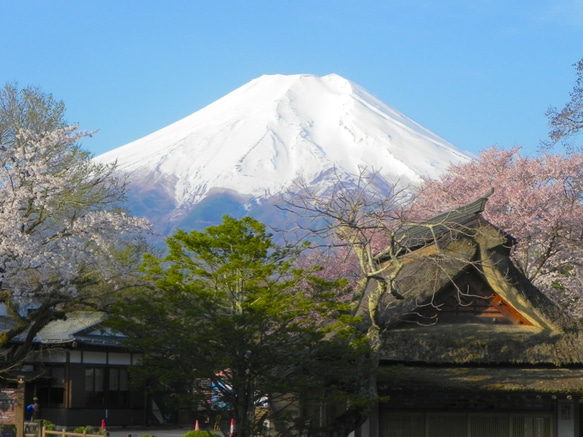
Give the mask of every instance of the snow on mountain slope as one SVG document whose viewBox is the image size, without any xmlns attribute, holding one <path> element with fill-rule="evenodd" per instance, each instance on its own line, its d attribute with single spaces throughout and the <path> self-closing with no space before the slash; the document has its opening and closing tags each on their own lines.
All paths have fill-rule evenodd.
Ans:
<svg viewBox="0 0 583 437">
<path fill-rule="evenodd" d="M 156 132 L 95 158 L 99 162 L 117 161 L 119 170 L 130 173 L 130 180 L 134 185 L 163 187 L 175 206 L 183 209 L 198 203 L 212 190 L 234 191 L 248 198 L 266 198 L 285 191 L 300 175 L 308 182 L 315 181 L 333 167 L 347 173 L 357 174 L 361 168 L 378 170 L 389 182 L 418 183 L 422 177 L 437 177 L 451 164 L 469 160 L 470 156 L 379 100 L 357 85 L 335 74 L 321 77 L 310 75 L 265 75 L 253 80 L 197 112 Z"/>
</svg>

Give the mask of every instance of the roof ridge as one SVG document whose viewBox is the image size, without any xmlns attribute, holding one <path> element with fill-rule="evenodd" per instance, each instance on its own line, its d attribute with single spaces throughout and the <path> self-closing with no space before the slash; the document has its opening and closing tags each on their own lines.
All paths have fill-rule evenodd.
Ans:
<svg viewBox="0 0 583 437">
<path fill-rule="evenodd" d="M 433 240 L 439 235 L 451 229 L 452 225 L 462 226 L 468 223 L 485 210 L 486 202 L 495 190 L 492 187 L 485 195 L 467 204 L 451 210 L 442 213 L 429 219 L 407 227 L 397 232 L 394 239 L 404 248 L 411 249 L 418 246 L 427 244 L 427 242 Z"/>
</svg>

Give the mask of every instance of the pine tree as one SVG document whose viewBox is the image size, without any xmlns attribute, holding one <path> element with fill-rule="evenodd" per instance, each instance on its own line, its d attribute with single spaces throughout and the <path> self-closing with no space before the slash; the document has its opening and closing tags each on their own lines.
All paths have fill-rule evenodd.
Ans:
<svg viewBox="0 0 583 437">
<path fill-rule="evenodd" d="M 236 436 L 250 436 L 260 432 L 266 416 L 280 429 L 311 430 L 323 429 L 328 425 L 315 419 L 310 408 L 325 401 L 345 406 L 350 397 L 354 403 L 359 394 L 354 388 L 357 373 L 366 371 L 366 345 L 353 326 L 354 319 L 348 315 L 348 308 L 341 298 L 346 291 L 341 282 L 327 282 L 315 276 L 313 271 L 294 267 L 295 250 L 274 244 L 264 225 L 249 217 L 238 220 L 224 216 L 223 224 L 188 233 L 180 230 L 167 240 L 168 254 L 164 259 L 149 256 L 143 268 L 155 286 L 135 294 L 130 301 L 121 302 L 113 322 L 115 327 L 129 336 L 129 347 L 144 354 L 145 359 L 138 371 L 145 379 L 173 388 L 173 400 L 182 392 L 182 405 L 189 401 L 198 408 L 227 408 L 236 422 Z"/>
</svg>

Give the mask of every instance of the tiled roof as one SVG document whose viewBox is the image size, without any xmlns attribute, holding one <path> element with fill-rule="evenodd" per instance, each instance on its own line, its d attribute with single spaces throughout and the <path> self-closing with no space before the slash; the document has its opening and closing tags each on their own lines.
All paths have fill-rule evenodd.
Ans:
<svg viewBox="0 0 583 437">
<path fill-rule="evenodd" d="M 92 311 L 75 311 L 67 314 L 66 319 L 55 320 L 51 322 L 40 331 L 35 337 L 34 342 L 38 344 L 53 345 L 62 345 L 74 343 L 95 346 L 122 347 L 120 337 L 112 334 L 101 328 L 101 324 L 105 318 L 105 313 Z M 26 332 L 14 338 L 14 342 L 23 342 L 26 335 Z"/>
<path fill-rule="evenodd" d="M 99 312 L 81 311 L 67 314 L 66 319 L 56 320 L 51 322 L 40 331 L 35 338 L 35 341 L 42 343 L 54 343 L 72 341 L 76 339 L 76 335 L 95 327 L 105 319 L 104 313 Z"/>
</svg>

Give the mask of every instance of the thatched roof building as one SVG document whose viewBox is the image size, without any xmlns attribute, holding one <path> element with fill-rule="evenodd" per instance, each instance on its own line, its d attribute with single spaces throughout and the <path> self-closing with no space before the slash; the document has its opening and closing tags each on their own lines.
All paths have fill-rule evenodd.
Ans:
<svg viewBox="0 0 583 437">
<path fill-rule="evenodd" d="M 562 426 L 562 435 L 575 435 L 579 427 L 579 401 L 583 396 L 583 344 L 579 332 L 579 324 L 532 284 L 512 263 L 510 253 L 516 240 L 481 217 L 487 197 L 403 231 L 396 237 L 401 243 L 400 259 L 402 267 L 394 284 L 395 293 L 386 293 L 379 308 L 383 330 L 382 365 L 379 380 L 379 392 L 390 399 L 380 409 L 380 435 L 400 430 L 405 435 L 426 435 L 422 433 L 406 434 L 403 419 L 405 413 L 415 421 L 431 421 L 435 411 L 440 411 L 444 433 L 451 432 L 452 421 L 460 420 L 459 412 L 463 410 L 465 415 L 460 429 L 470 429 L 472 420 L 482 420 L 486 410 L 499 415 L 513 415 L 520 421 L 537 416 L 548 430 L 539 435 L 552 436 Z M 558 407 L 572 412 L 568 422 L 560 422 Z M 394 266 L 387 260 L 386 277 L 394 272 Z M 367 316 L 364 303 L 360 315 Z"/>
<path fill-rule="evenodd" d="M 511 261 L 510 254 L 514 239 L 485 220 L 481 215 L 487 199 L 483 198 L 463 207 L 436 217 L 418 226 L 402 231 L 401 244 L 406 249 L 400 257 L 403 266 L 394 284 L 401 299 L 387 292 L 380 306 L 380 319 L 385 329 L 383 359 L 395 362 L 411 362 L 441 364 L 493 363 L 566 364 L 583 363 L 583 349 L 574 348 L 574 342 L 578 342 L 578 324 L 520 273 Z M 392 267 L 388 261 L 386 275 L 392 274 Z"/>
</svg>

